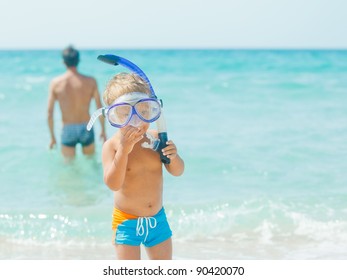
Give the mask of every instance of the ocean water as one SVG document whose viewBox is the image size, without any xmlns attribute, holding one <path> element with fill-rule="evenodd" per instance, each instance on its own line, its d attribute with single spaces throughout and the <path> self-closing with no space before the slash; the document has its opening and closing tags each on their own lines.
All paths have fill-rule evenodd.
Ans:
<svg viewBox="0 0 347 280">
<path fill-rule="evenodd" d="M 103 64 L 95 59 L 99 54 L 112 53 L 125 57 L 139 65 L 148 75 L 157 94 L 164 102 L 169 138 L 174 140 L 186 165 L 185 174 L 175 178 L 165 172 L 164 202 L 173 233 L 174 259 L 347 259 L 347 51 L 202 50 L 81 50 L 80 72 L 96 77 L 101 93 L 111 75 L 126 69 Z M 52 151 L 48 150 L 49 136 L 46 121 L 47 92 L 50 79 L 64 71 L 59 51 L 0 51 L 0 259 L 114 259 L 115 255 L 111 242 L 112 193 L 103 183 L 100 151 L 102 144 L 97 138 L 97 152 L 94 158 L 86 159 L 78 149 L 76 160 L 70 164 L 65 164 L 58 148 Z M 58 137 L 61 127 L 60 113 L 57 105 L 55 111 L 55 130 Z M 107 126 L 107 135 L 111 136 L 115 129 Z M 101 131 L 96 124 L 96 135 Z"/>
</svg>

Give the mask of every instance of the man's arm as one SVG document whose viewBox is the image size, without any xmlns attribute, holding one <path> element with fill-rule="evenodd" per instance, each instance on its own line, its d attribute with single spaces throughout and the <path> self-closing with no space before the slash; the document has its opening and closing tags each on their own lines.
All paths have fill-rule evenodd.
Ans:
<svg viewBox="0 0 347 280">
<path fill-rule="evenodd" d="M 54 92 L 54 86 L 53 81 L 50 85 L 49 90 L 48 105 L 47 109 L 48 113 L 47 117 L 50 135 L 51 139 L 50 143 L 49 148 L 52 149 L 56 143 L 56 141 L 54 131 L 54 118 L 53 120 L 54 107 L 56 99 Z"/>
<path fill-rule="evenodd" d="M 94 89 L 93 96 L 95 100 L 97 109 L 101 108 L 102 106 L 100 96 L 97 85 L 97 83 L 94 79 L 95 83 Z M 103 116 L 102 115 L 99 119 L 101 127 L 101 130 L 100 137 L 103 141 L 104 143 L 107 139 L 105 129 L 105 120 Z"/>
</svg>

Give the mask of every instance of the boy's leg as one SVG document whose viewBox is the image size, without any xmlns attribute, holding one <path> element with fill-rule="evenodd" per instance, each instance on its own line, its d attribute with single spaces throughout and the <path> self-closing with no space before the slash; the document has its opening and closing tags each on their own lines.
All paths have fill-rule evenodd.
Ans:
<svg viewBox="0 0 347 280">
<path fill-rule="evenodd" d="M 171 260 L 172 258 L 172 239 L 170 238 L 162 242 L 157 245 L 150 247 L 146 247 L 146 251 L 149 258 L 149 259 L 156 260 Z"/>
<path fill-rule="evenodd" d="M 117 243 L 115 246 L 117 257 L 120 260 L 140 260 L 141 257 L 140 246 L 121 245 L 117 245 Z"/>
</svg>

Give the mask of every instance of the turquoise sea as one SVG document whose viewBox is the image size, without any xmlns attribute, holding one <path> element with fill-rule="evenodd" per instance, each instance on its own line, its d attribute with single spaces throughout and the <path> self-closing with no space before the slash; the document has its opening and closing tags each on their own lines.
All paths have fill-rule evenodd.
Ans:
<svg viewBox="0 0 347 280">
<path fill-rule="evenodd" d="M 174 140 L 186 165 L 185 175 L 175 178 L 165 173 L 164 202 L 173 233 L 174 259 L 347 259 L 347 51 L 271 50 L 81 50 L 80 72 L 97 78 L 100 93 L 111 75 L 126 69 L 103 64 L 95 59 L 100 54 L 112 53 L 125 57 L 140 66 L 149 77 L 158 96 L 163 99 L 169 138 Z M 0 259 L 115 259 L 115 254 L 111 242 L 112 193 L 103 183 L 100 151 L 102 143 L 97 139 L 97 153 L 93 159 L 84 158 L 79 149 L 75 162 L 65 164 L 58 148 L 52 151 L 48 150 L 49 138 L 46 116 L 48 86 L 51 79 L 64 71 L 59 50 L 32 50 L 28 51 L 0 51 Z M 55 129 L 58 137 L 61 128 L 60 111 L 55 107 Z M 116 130 L 108 125 L 107 132 L 110 137 Z M 96 124 L 96 134 L 100 133 L 100 126 Z"/>
</svg>

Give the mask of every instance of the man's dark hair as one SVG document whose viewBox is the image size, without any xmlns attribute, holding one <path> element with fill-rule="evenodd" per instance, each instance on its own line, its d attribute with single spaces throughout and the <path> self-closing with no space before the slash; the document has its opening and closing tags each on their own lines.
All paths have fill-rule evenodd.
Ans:
<svg viewBox="0 0 347 280">
<path fill-rule="evenodd" d="M 76 49 L 71 46 L 69 46 L 63 50 L 62 54 L 64 62 L 65 63 L 67 67 L 75 67 L 78 65 L 79 61 L 79 53 Z"/>
</svg>

